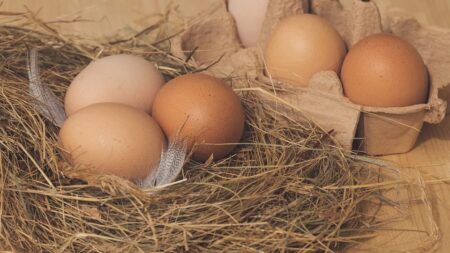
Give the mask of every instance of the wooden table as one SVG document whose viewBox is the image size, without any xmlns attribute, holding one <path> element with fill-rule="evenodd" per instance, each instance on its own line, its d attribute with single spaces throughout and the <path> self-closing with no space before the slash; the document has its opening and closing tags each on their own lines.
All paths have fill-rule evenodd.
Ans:
<svg viewBox="0 0 450 253">
<path fill-rule="evenodd" d="M 59 25 L 62 30 L 67 33 L 75 33 L 85 36 L 114 36 L 117 32 L 133 29 L 140 30 L 156 20 L 155 14 L 162 6 L 167 6 L 167 1 L 149 0 L 76 0 L 5 0 L 0 8 L 1 11 L 24 11 L 26 7 L 34 12 L 40 9 L 38 16 L 46 21 L 71 20 L 81 17 L 87 21 Z M 414 175 L 419 172 L 428 182 L 425 190 L 432 209 L 426 209 L 420 201 L 409 206 L 407 216 L 406 228 L 411 225 L 423 226 L 428 222 L 426 212 L 434 219 L 440 231 L 440 243 L 435 247 L 436 251 L 441 253 L 450 252 L 450 185 L 443 183 L 432 183 L 438 179 L 450 177 L 450 117 L 448 117 L 439 125 L 426 125 L 423 130 L 416 146 L 412 151 L 406 154 L 385 157 L 385 159 L 396 162 L 402 169 L 401 173 Z M 396 0 L 390 1 L 376 0 L 382 11 L 395 7 L 405 10 L 425 24 L 450 28 L 450 0 Z M 410 241 L 428 237 L 438 236 L 436 229 L 430 228 L 428 234 L 395 233 L 391 231 L 380 232 L 376 238 L 367 242 L 364 246 L 380 247 L 378 252 L 401 252 L 409 249 Z M 176 0 L 175 2 L 180 5 L 180 9 L 186 16 L 193 15 L 207 5 L 208 0 Z M 419 253 L 430 249 L 418 249 Z M 403 226 L 406 222 L 400 222 L 399 227 Z M 343 0 L 346 4 L 352 0 Z M 385 243 L 393 239 L 393 243 Z M 354 249 L 350 252 L 360 252 Z"/>
</svg>

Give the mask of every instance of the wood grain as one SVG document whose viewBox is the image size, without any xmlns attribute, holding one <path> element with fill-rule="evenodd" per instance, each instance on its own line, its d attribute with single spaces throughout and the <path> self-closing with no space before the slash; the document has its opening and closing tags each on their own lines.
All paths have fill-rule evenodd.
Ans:
<svg viewBox="0 0 450 253">
<path fill-rule="evenodd" d="M 168 5 L 168 1 L 148 0 L 65 0 L 5 0 L 0 8 L 1 11 L 24 11 L 26 7 L 30 10 L 35 12 L 39 10 L 39 17 L 45 20 L 71 20 L 81 17 L 87 21 L 58 25 L 65 33 L 74 33 L 84 36 L 113 36 L 122 31 L 139 30 L 144 28 L 155 21 L 155 14 Z M 429 183 L 423 188 L 419 187 L 414 190 L 425 190 L 432 207 L 431 214 L 438 226 L 442 238 L 436 248 L 436 252 L 443 253 L 450 252 L 450 184 L 430 182 L 450 177 L 450 116 L 439 125 L 425 125 L 415 148 L 410 152 L 406 154 L 384 157 L 385 159 L 396 162 L 401 168 L 401 173 L 414 175 L 420 172 Z M 382 0 L 375 0 L 379 6 L 382 12 L 394 8 L 400 8 L 414 16 L 422 23 L 446 28 L 450 28 L 450 0 L 394 0 L 390 1 Z M 362 245 L 367 249 L 378 248 L 377 252 L 404 252 L 410 250 L 411 240 L 420 240 L 424 238 L 436 236 L 431 228 L 423 233 L 416 233 L 412 235 L 391 231 L 380 232 L 377 237 Z M 426 211 L 421 201 L 409 203 L 405 213 L 406 221 L 398 223 L 398 230 L 413 225 L 425 227 L 428 221 Z M 179 5 L 179 9 L 186 17 L 193 16 L 208 5 L 208 0 L 176 0 L 175 3 Z M 408 196 L 414 189 L 403 190 L 401 195 Z M 392 211 L 384 210 L 384 215 L 388 215 Z M 425 248 L 417 250 L 421 252 L 430 250 Z M 342 0 L 347 4 L 352 0 Z M 360 250 L 349 250 L 353 252 L 360 252 Z M 394 238 L 394 243 L 387 243 Z"/>
<path fill-rule="evenodd" d="M 440 125 L 432 125 L 426 124 L 423 129 L 415 148 L 406 154 L 387 156 L 383 158 L 396 162 L 401 167 L 404 173 L 413 173 L 420 172 L 427 181 L 431 182 L 427 185 L 426 190 L 432 209 L 432 214 L 440 230 L 441 238 L 435 249 L 436 252 L 450 252 L 450 185 L 445 183 L 430 183 L 433 181 L 450 178 L 450 117 L 448 116 Z M 398 8 L 404 10 L 418 19 L 421 23 L 446 28 L 450 28 L 450 0 L 441 0 L 425 1 L 417 0 L 413 1 L 409 0 L 396 0 L 390 1 L 376 0 L 377 3 L 382 11 L 393 8 Z M 424 216 L 422 212 L 424 207 L 410 208 L 410 216 L 409 220 L 413 222 L 419 222 Z M 404 250 L 399 244 L 398 250 Z M 422 235 L 423 238 L 429 235 Z M 386 238 L 389 236 L 380 236 Z"/>
</svg>

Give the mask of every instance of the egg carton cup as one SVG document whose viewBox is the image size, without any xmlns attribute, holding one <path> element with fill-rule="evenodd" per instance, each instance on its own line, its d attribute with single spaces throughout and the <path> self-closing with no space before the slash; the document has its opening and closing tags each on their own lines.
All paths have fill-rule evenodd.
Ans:
<svg viewBox="0 0 450 253">
<path fill-rule="evenodd" d="M 184 32 L 172 40 L 172 53 L 183 59 L 190 59 L 193 65 L 204 69 L 211 74 L 223 78 L 232 78 L 234 85 L 238 87 L 248 85 L 248 80 L 255 80 L 257 84 L 269 91 L 273 88 L 272 97 L 277 96 L 275 103 L 278 109 L 299 120 L 307 118 L 313 121 L 325 131 L 333 133 L 334 137 L 348 151 L 356 146 L 371 155 L 386 155 L 406 152 L 413 148 L 424 122 L 435 124 L 440 123 L 446 115 L 447 101 L 450 97 L 450 39 L 450 30 L 439 29 L 423 26 L 414 19 L 398 11 L 392 11 L 381 16 L 375 3 L 368 1 L 354 0 L 350 8 L 345 9 L 339 1 L 327 0 L 274 0 L 269 2 L 257 46 L 243 49 L 239 39 L 234 19 L 228 12 L 226 1 L 216 0 L 211 3 L 216 11 L 199 22 L 187 25 Z M 281 19 L 289 16 L 309 12 L 314 13 L 326 19 L 338 30 L 349 48 L 364 37 L 381 32 L 390 32 L 404 39 L 416 47 L 423 58 L 429 72 L 430 80 L 428 103 L 396 108 L 382 108 L 361 106 L 354 104 L 344 97 L 340 80 L 337 74 L 331 71 L 322 71 L 313 76 L 307 88 L 298 87 L 274 80 L 265 74 L 264 67 L 263 53 L 269 34 Z M 354 142 L 355 138 L 361 142 Z"/>
</svg>

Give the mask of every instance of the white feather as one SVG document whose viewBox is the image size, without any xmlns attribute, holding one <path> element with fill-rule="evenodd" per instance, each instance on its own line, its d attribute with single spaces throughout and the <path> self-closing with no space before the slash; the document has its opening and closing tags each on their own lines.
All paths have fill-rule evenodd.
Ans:
<svg viewBox="0 0 450 253">
<path fill-rule="evenodd" d="M 185 141 L 180 139 L 170 140 L 167 149 L 162 151 L 159 166 L 140 183 L 141 188 L 160 186 L 172 183 L 176 178 L 180 172 L 184 164 L 186 156 L 187 149 L 187 145 Z"/>
<path fill-rule="evenodd" d="M 29 88 L 32 95 L 35 99 L 39 101 L 35 106 L 39 113 L 52 122 L 56 126 L 61 127 L 66 118 L 63 105 L 57 98 L 55 94 L 48 88 L 48 86 L 42 83 L 40 77 L 38 57 L 38 51 L 35 47 L 28 52 L 27 66 L 29 82 Z"/>
<path fill-rule="evenodd" d="M 56 126 L 61 127 L 66 118 L 63 105 L 57 98 L 55 94 L 46 85 L 41 82 L 38 63 L 38 53 L 37 49 L 30 49 L 27 62 L 30 92 L 34 98 L 40 102 L 35 105 L 39 113 L 52 122 Z M 176 138 L 170 141 L 169 142 L 167 149 L 163 150 L 161 154 L 160 162 L 157 168 L 143 180 L 137 183 L 143 188 L 154 187 L 160 187 L 166 185 L 170 185 L 176 178 L 180 172 L 184 164 L 187 150 L 187 145 L 185 141 Z"/>
</svg>

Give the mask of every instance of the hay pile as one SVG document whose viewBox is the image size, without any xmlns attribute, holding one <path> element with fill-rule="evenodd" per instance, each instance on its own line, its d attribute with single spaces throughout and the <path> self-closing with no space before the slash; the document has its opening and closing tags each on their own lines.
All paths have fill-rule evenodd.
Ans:
<svg viewBox="0 0 450 253">
<path fill-rule="evenodd" d="M 0 26 L 0 53 L 1 57 L 0 78 L 0 214 L 0 243 L 3 248 L 24 252 L 332 252 L 368 236 L 369 226 L 361 204 L 372 197 L 378 190 L 372 187 L 357 187 L 373 176 L 368 169 L 371 165 L 357 161 L 337 147 L 327 134 L 308 122 L 295 122 L 262 101 L 255 92 L 247 91 L 240 94 L 246 110 L 247 122 L 245 137 L 235 154 L 224 160 L 202 164 L 188 161 L 178 182 L 155 193 L 153 189 L 141 190 L 129 182 L 112 176 L 96 177 L 81 176 L 64 161 L 57 147 L 57 129 L 36 112 L 33 106 L 36 102 L 29 96 L 26 66 L 27 48 L 36 47 L 40 49 L 40 65 L 43 79 L 61 99 L 70 80 L 94 57 L 123 52 L 139 54 L 158 63 L 162 72 L 169 77 L 194 71 L 189 64 L 169 55 L 166 41 L 153 45 L 134 39 L 129 41 L 98 46 L 82 45 L 62 39 L 58 36 L 15 27 Z"/>
</svg>

